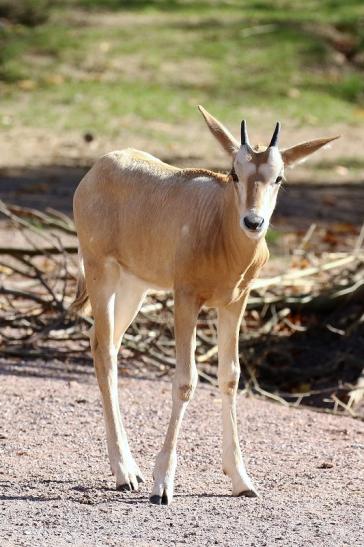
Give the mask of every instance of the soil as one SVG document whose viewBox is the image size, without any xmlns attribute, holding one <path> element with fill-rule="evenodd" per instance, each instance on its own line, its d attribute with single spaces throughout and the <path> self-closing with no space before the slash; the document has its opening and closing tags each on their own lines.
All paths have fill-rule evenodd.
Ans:
<svg viewBox="0 0 364 547">
<path fill-rule="evenodd" d="M 240 437 L 247 466 L 261 494 L 258 499 L 234 498 L 230 496 L 230 484 L 221 471 L 221 403 L 218 389 L 201 383 L 187 412 L 179 442 L 179 463 L 176 479 L 175 498 L 171 506 L 152 506 L 147 499 L 152 485 L 152 470 L 155 456 L 161 445 L 170 411 L 170 381 L 131 377 L 121 377 L 119 388 L 126 425 L 132 450 L 147 480 L 137 493 L 116 492 L 108 464 L 101 405 L 92 367 L 53 362 L 12 363 L 0 362 L 1 381 L 0 438 L 2 457 L 0 476 L 0 540 L 2 546 L 85 546 L 118 545 L 147 546 L 155 545 L 304 546 L 363 545 L 363 472 L 364 424 L 356 420 L 300 409 L 286 408 L 280 405 L 240 395 L 238 399 L 238 417 L 240 424 Z"/>
<path fill-rule="evenodd" d="M 111 151 L 130 147 L 146 151 L 170 163 L 183 167 L 206 167 L 226 170 L 230 168 L 229 159 L 210 134 L 196 109 L 196 121 L 184 123 L 183 127 L 170 123 L 155 122 L 155 128 L 160 129 L 169 137 L 168 142 L 152 139 L 143 130 L 136 132 L 123 125 L 119 135 L 109 136 L 92 132 L 65 131 L 54 129 L 15 126 L 0 132 L 0 169 L 5 171 L 9 168 L 30 168 L 60 166 L 76 167 L 80 165 L 91 166 L 97 158 Z M 342 135 L 339 139 L 304 162 L 287 171 L 286 175 L 289 181 L 327 182 L 328 180 L 341 184 L 347 182 L 364 182 L 364 167 L 361 160 L 363 147 L 363 132 L 360 124 L 356 127 L 343 124 L 336 124 L 324 129 L 319 127 L 296 127 L 287 120 L 282 135 L 281 148 L 287 148 L 297 143 L 329 135 Z M 260 123 L 255 129 L 253 144 L 266 143 L 266 132 Z"/>
</svg>

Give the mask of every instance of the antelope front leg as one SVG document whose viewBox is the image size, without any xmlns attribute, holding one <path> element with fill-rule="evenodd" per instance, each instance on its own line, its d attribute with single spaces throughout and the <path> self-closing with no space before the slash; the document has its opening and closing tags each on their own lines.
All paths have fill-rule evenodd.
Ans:
<svg viewBox="0 0 364 547">
<path fill-rule="evenodd" d="M 240 371 L 238 352 L 239 327 L 246 303 L 249 294 L 245 294 L 239 301 L 227 307 L 219 308 L 218 313 L 218 338 L 219 350 L 218 381 L 222 399 L 223 431 L 223 472 L 232 479 L 232 494 L 236 496 L 243 495 L 249 497 L 257 496 L 256 491 L 246 471 L 239 444 L 236 413 L 236 397 Z"/>
<path fill-rule="evenodd" d="M 175 293 L 175 328 L 176 350 L 176 369 L 172 386 L 172 412 L 167 432 L 163 446 L 157 457 L 153 474 L 154 484 L 150 499 L 152 503 L 159 505 L 167 505 L 171 503 L 173 495 L 174 478 L 177 462 L 176 444 L 184 413 L 189 402 L 193 395 L 197 382 L 198 376 L 195 361 L 195 336 L 196 324 L 199 308 L 195 296 L 178 289 Z"/>
</svg>

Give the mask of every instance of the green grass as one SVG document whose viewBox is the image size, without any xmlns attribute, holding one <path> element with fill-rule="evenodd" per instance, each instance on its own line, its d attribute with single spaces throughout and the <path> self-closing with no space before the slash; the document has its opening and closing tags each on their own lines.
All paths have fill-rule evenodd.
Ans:
<svg viewBox="0 0 364 547">
<path fill-rule="evenodd" d="M 137 129 L 145 122 L 157 120 L 172 124 L 196 120 L 196 113 L 192 107 L 198 103 L 206 104 L 218 116 L 229 122 L 248 111 L 254 122 L 264 116 L 270 119 L 294 119 L 296 124 L 330 124 L 334 122 L 357 123 L 364 110 L 364 82 L 362 68 L 351 60 L 346 62 L 319 30 L 321 25 L 334 25 L 336 30 L 350 34 L 355 39 L 355 51 L 364 55 L 364 9 L 361 1 L 340 2 L 336 0 L 326 0 L 319 2 L 295 0 L 224 2 L 161 1 L 67 0 L 55 3 L 46 22 L 33 28 L 17 25 L 4 27 L 0 36 L 0 88 L 1 94 L 0 123 L 7 124 L 10 115 L 13 123 L 26 126 L 51 127 L 60 130 L 80 130 L 91 129 L 108 134 L 117 134 L 121 124 L 129 124 Z M 103 25 L 95 16 L 86 26 L 80 17 L 72 16 L 74 8 L 82 9 L 85 22 L 90 12 L 111 10 L 121 23 Z M 119 12 L 129 17 L 126 24 Z M 142 127 L 148 131 L 148 123 Z"/>
<path fill-rule="evenodd" d="M 364 168 L 364 158 L 359 156 L 360 157 L 352 157 L 339 157 L 334 160 L 328 161 L 330 160 L 322 160 L 315 163 L 315 169 L 325 171 L 333 170 L 332 169 L 337 166 L 341 166 L 351 170 L 352 171 L 356 171 L 363 172 Z"/>
<path fill-rule="evenodd" d="M 267 242 L 270 246 L 274 246 L 279 244 L 282 234 L 283 233 L 279 231 L 274 229 L 275 228 L 269 228 L 266 236 L 266 240 Z"/>
</svg>

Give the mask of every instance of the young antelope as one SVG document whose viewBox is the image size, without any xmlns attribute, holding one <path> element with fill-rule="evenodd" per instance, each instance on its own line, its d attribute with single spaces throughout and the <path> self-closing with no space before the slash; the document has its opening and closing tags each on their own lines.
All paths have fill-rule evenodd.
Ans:
<svg viewBox="0 0 364 547">
<path fill-rule="evenodd" d="M 172 412 L 164 443 L 157 457 L 153 475 L 154 483 L 150 499 L 153 504 L 166 505 L 172 501 L 174 476 L 177 462 L 177 440 L 184 413 L 196 387 L 198 376 L 194 356 L 197 317 L 202 306 L 215 307 L 218 313 L 218 382 L 222 400 L 223 430 L 223 472 L 231 478 L 233 496 L 256 496 L 256 489 L 246 471 L 238 441 L 236 413 L 236 396 L 240 371 L 238 355 L 239 328 L 249 294 L 250 286 L 269 256 L 265 238 L 286 166 L 302 160 L 337 137 L 318 139 L 280 150 L 278 146 L 280 127 L 278 122 L 269 146 L 263 150 L 253 149 L 249 143 L 245 120 L 241 125 L 241 143 L 237 142 L 224 126 L 200 106 L 200 110 L 211 132 L 231 158 L 231 168 L 227 176 L 204 169 L 181 169 L 167 164 L 147 153 L 132 149 L 111 152 L 99 159 L 81 181 L 74 195 L 74 216 L 79 242 L 81 270 L 74 310 L 79 312 L 89 299 L 94 320 L 90 335 L 93 358 L 104 410 L 109 458 L 118 490 L 136 490 L 143 477 L 131 453 L 118 402 L 117 369 L 117 355 L 125 332 L 137 314 L 149 289 L 174 290 L 175 319 L 176 366 L 172 390 Z"/>
</svg>

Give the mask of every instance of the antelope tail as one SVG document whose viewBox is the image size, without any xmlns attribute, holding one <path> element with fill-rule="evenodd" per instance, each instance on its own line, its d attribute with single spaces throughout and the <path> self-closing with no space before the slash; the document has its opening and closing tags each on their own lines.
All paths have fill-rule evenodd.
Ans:
<svg viewBox="0 0 364 547">
<path fill-rule="evenodd" d="M 75 314 L 81 314 L 86 311 L 87 306 L 88 308 L 89 298 L 87 292 L 83 262 L 83 258 L 79 250 L 79 272 L 77 284 L 77 288 L 76 295 L 74 300 L 70 306 L 69 311 Z"/>
</svg>

